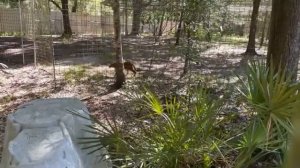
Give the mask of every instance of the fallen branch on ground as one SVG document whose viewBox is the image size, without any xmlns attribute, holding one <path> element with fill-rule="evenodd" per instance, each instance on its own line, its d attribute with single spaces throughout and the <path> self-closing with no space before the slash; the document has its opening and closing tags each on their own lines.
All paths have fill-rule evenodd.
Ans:
<svg viewBox="0 0 300 168">
<path fill-rule="evenodd" d="M 7 72 L 4 70 L 2 69 L 7 69 L 8 67 L 8 66 L 2 63 L 0 63 L 0 71 L 3 72 L 3 73 L 8 75 L 13 76 L 11 73 Z"/>
</svg>

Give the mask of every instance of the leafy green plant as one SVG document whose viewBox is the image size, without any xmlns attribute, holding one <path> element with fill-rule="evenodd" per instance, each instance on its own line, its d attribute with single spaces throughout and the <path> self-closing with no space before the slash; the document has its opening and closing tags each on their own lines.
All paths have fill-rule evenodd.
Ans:
<svg viewBox="0 0 300 168">
<path fill-rule="evenodd" d="M 68 69 L 68 70 L 64 72 L 63 76 L 67 83 L 74 84 L 78 83 L 84 80 L 84 78 L 87 74 L 86 73 L 86 68 L 83 66 L 76 66 L 76 67 Z"/>
<path fill-rule="evenodd" d="M 210 98 L 206 91 L 202 88 L 190 91 L 188 101 L 179 101 L 175 98 L 171 99 L 164 104 L 158 99 L 158 96 L 146 89 L 143 92 L 142 99 L 142 104 L 149 112 L 140 118 L 129 123 L 124 127 L 119 122 L 107 120 L 104 121 L 94 120 L 93 125 L 88 126 L 88 131 L 94 134 L 97 138 L 92 137 L 83 139 L 85 144 L 89 144 L 86 149 L 101 145 L 108 148 L 111 160 L 119 166 L 128 167 L 170 167 L 174 168 L 187 167 L 209 167 L 213 165 L 224 164 L 228 164 L 225 157 L 222 152 L 225 142 L 219 139 L 221 138 L 218 127 L 219 121 L 217 116 L 220 109 L 220 103 Z"/>
<path fill-rule="evenodd" d="M 265 62 L 261 61 L 257 62 L 253 61 L 248 64 L 248 70 L 246 73 L 246 81 L 243 82 L 244 84 L 240 91 L 247 101 L 251 108 L 249 114 L 253 120 L 247 129 L 240 144 L 240 153 L 237 159 L 236 167 L 247 167 L 264 156 L 272 154 L 277 156 L 279 159 L 283 159 L 282 155 L 284 155 L 287 149 L 287 145 L 289 137 L 293 132 L 292 117 L 296 114 L 300 104 L 300 95 L 297 93 L 300 88 L 300 84 L 293 84 L 293 82 L 283 69 L 276 72 L 272 69 L 268 68 Z M 258 150 L 259 152 L 254 152 Z"/>
<path fill-rule="evenodd" d="M 145 95 L 146 99 L 146 103 L 153 113 L 155 115 L 150 117 L 150 118 L 154 117 L 153 123 L 148 127 L 144 128 L 144 138 L 142 138 L 145 143 L 140 143 L 139 149 L 142 149 L 142 153 L 149 153 L 142 159 L 144 163 L 151 163 L 155 167 L 181 167 L 196 166 L 209 167 L 217 159 L 218 153 L 218 149 L 221 145 L 221 142 L 214 136 L 217 130 L 214 128 L 214 124 L 218 123 L 217 116 L 219 106 L 218 106 L 217 102 L 211 101 L 203 88 L 189 94 L 191 100 L 187 103 L 181 102 L 177 102 L 175 98 L 171 101 L 166 103 L 165 108 L 160 104 L 155 95 L 149 92 Z"/>
</svg>

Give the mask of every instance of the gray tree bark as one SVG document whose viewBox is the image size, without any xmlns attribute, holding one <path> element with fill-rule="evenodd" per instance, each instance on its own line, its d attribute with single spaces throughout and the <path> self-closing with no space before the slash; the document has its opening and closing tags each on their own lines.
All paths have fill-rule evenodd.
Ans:
<svg viewBox="0 0 300 168">
<path fill-rule="evenodd" d="M 292 75 L 292 79 L 296 80 L 297 76 L 298 64 L 299 60 L 300 48 L 300 0 L 273 0 L 272 7 L 271 19 L 270 30 L 270 38 L 269 42 L 267 58 L 267 62 L 269 67 L 272 65 L 276 72 L 281 68 L 285 70 L 290 75 Z"/>
<path fill-rule="evenodd" d="M 126 80 L 124 72 L 122 49 L 121 34 L 120 14 L 120 7 L 119 0 L 113 0 L 113 2 L 111 4 L 113 11 L 114 30 L 114 39 L 115 49 L 116 57 L 115 55 L 116 61 L 116 62 L 118 65 L 115 69 L 116 76 L 116 80 L 114 84 L 114 87 L 117 89 L 121 88 L 125 82 Z"/>
<path fill-rule="evenodd" d="M 253 0 L 253 9 L 251 18 L 250 29 L 249 38 L 247 48 L 245 54 L 254 55 L 256 55 L 257 54 L 255 48 L 255 42 L 257 26 L 257 21 L 259 10 L 259 8 L 261 0 Z"/>
</svg>

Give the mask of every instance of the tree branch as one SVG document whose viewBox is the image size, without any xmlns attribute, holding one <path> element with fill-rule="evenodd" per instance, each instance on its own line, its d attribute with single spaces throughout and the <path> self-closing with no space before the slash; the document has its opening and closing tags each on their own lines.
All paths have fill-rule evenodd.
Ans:
<svg viewBox="0 0 300 168">
<path fill-rule="evenodd" d="M 11 73 L 7 72 L 4 70 L 2 69 L 7 69 L 8 67 L 8 66 L 2 63 L 0 63 L 0 72 L 3 72 L 4 74 L 13 76 Z"/>
<path fill-rule="evenodd" d="M 63 10 L 62 9 L 59 5 L 58 3 L 53 0 L 49 0 L 49 2 L 52 2 L 59 10 Z"/>
<path fill-rule="evenodd" d="M 8 66 L 2 63 L 0 63 L 0 67 L 4 68 L 2 69 L 7 69 L 8 67 Z"/>
</svg>

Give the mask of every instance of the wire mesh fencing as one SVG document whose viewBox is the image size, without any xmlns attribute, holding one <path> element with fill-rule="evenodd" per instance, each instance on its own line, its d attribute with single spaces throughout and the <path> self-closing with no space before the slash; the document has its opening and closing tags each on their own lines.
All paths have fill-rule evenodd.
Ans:
<svg viewBox="0 0 300 168">
<path fill-rule="evenodd" d="M 206 1 L 160 0 L 155 1 L 141 0 L 120 0 L 120 14 L 123 49 L 123 58 L 138 62 L 142 65 L 154 70 L 161 66 L 153 64 L 163 59 L 168 62 L 177 56 L 184 58 L 188 46 L 196 45 L 197 50 L 194 56 L 190 58 L 193 62 L 205 64 L 205 60 L 198 59 L 206 55 L 236 52 L 243 53 L 246 49 L 249 35 L 253 4 L 253 0 L 243 1 L 220 0 Z M 114 50 L 113 45 L 114 23 L 112 9 L 108 1 L 96 0 L 76 0 L 62 1 L 27 0 L 12 4 L 5 4 L 1 6 L 0 14 L 0 32 L 4 35 L 15 35 L 18 46 L 7 45 L 2 49 L 0 59 L 19 62 L 24 64 L 29 63 L 48 65 L 53 68 L 52 73 L 61 73 L 70 66 L 87 64 L 98 68 L 114 62 Z M 256 35 L 255 42 L 258 53 L 265 54 L 270 20 L 271 0 L 262 0 L 257 14 Z M 179 44 L 185 47 L 175 49 L 171 47 Z M 70 38 L 61 37 L 66 33 L 70 33 Z M 11 54 L 19 59 L 12 59 Z M 165 56 L 167 51 L 170 56 Z M 109 71 L 108 67 L 103 70 Z M 217 49 L 212 51 L 213 47 Z"/>
</svg>

